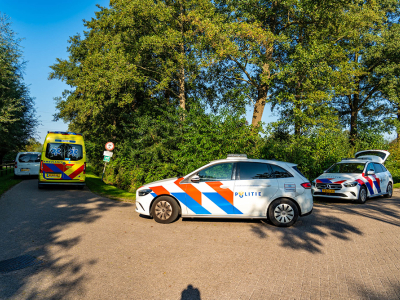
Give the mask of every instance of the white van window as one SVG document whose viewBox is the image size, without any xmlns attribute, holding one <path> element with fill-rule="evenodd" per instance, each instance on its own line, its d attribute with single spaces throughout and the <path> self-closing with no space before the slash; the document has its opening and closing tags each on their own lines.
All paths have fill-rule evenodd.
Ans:
<svg viewBox="0 0 400 300">
<path fill-rule="evenodd" d="M 53 160 L 64 160 L 77 161 L 83 159 L 82 145 L 73 144 L 59 143 L 48 143 L 46 149 L 46 158 Z"/>
<path fill-rule="evenodd" d="M 18 161 L 21 163 L 25 163 L 40 162 L 40 154 L 22 154 L 18 157 Z"/>
</svg>

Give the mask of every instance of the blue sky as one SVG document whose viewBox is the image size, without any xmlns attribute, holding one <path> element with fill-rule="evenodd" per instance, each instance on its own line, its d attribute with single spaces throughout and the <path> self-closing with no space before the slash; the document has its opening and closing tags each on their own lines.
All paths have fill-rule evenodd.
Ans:
<svg viewBox="0 0 400 300">
<path fill-rule="evenodd" d="M 79 33 L 83 33 L 84 28 L 83 23 L 83 19 L 89 19 L 95 16 L 94 12 L 99 10 L 95 5 L 108 6 L 109 0 L 82 0 L 78 1 L 74 0 L 64 1 L 32 1 L 20 0 L 16 1 L 4 0 L 0 0 L 0 13 L 5 14 L 9 17 L 12 24 L 11 27 L 23 41 L 21 42 L 24 58 L 26 62 L 24 81 L 29 87 L 31 96 L 35 98 L 36 110 L 42 125 L 38 127 L 37 132 L 39 141 L 43 143 L 47 131 L 52 130 L 67 130 L 68 125 L 61 121 L 57 122 L 53 122 L 53 114 L 56 113 L 54 97 L 61 96 L 62 92 L 69 87 L 59 80 L 47 80 L 51 69 L 48 67 L 56 63 L 56 58 L 60 58 L 64 59 L 68 58 L 68 54 L 67 50 L 69 37 Z"/>
<path fill-rule="evenodd" d="M 29 87 L 31 96 L 35 98 L 35 107 L 41 123 L 37 130 L 37 139 L 43 143 L 47 131 L 54 130 L 66 131 L 69 126 L 61 121 L 53 122 L 53 116 L 56 112 L 54 97 L 59 97 L 68 86 L 59 80 L 48 80 L 51 65 L 56 62 L 56 58 L 67 59 L 68 55 L 67 49 L 69 36 L 84 32 L 83 19 L 88 20 L 95 16 L 95 11 L 99 11 L 95 4 L 108 7 L 110 0 L 86 0 L 52 1 L 0 0 L 0 13 L 10 17 L 11 27 L 23 40 L 21 43 L 26 64 L 24 80 Z M 277 118 L 271 118 L 270 106 L 266 106 L 262 122 L 269 122 Z M 251 124 L 252 109 L 249 106 L 246 117 Z"/>
</svg>

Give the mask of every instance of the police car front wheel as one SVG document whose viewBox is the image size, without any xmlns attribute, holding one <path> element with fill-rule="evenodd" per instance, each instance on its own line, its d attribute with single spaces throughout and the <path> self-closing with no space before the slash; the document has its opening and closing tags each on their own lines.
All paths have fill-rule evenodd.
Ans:
<svg viewBox="0 0 400 300">
<path fill-rule="evenodd" d="M 296 205 L 292 200 L 286 199 L 280 199 L 274 201 L 270 206 L 268 212 L 268 217 L 271 222 L 276 226 L 281 227 L 288 227 L 293 225 L 296 221 L 299 215 L 298 209 Z"/>
<path fill-rule="evenodd" d="M 173 199 L 169 197 L 165 196 L 161 196 L 160 198 L 156 199 L 152 206 L 151 210 L 152 216 L 156 222 L 165 224 L 170 223 L 176 220 L 178 216 L 179 212 L 179 207 L 176 201 Z"/>
</svg>

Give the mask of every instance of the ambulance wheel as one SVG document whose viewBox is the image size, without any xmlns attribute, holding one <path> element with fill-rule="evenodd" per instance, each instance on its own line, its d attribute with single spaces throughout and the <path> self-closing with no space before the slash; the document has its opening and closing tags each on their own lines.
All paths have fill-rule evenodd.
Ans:
<svg viewBox="0 0 400 300">
<path fill-rule="evenodd" d="M 366 202 L 367 198 L 367 190 L 365 186 L 361 186 L 359 193 L 358 200 L 356 202 L 360 204 L 364 204 Z"/>
<path fill-rule="evenodd" d="M 174 221 L 178 218 L 179 212 L 179 207 L 176 201 L 170 197 L 166 196 L 162 196 L 158 198 L 157 198 L 153 204 L 151 210 L 152 216 L 156 222 L 166 224 L 170 223 Z"/>
<path fill-rule="evenodd" d="M 385 195 L 383 195 L 387 198 L 391 198 L 393 193 L 393 190 L 392 183 L 389 183 L 387 187 L 387 190 Z"/>
<path fill-rule="evenodd" d="M 276 226 L 281 227 L 289 227 L 293 225 L 296 221 L 299 215 L 298 209 L 296 205 L 292 200 L 286 199 L 278 199 L 273 202 L 270 206 L 268 212 L 268 217 L 271 222 Z"/>
</svg>

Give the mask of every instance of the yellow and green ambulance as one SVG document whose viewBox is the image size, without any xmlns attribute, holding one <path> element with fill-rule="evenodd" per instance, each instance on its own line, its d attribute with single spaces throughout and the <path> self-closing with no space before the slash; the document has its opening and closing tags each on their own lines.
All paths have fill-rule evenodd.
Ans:
<svg viewBox="0 0 400 300">
<path fill-rule="evenodd" d="M 86 159 L 86 153 L 83 136 L 79 133 L 55 131 L 49 131 L 45 139 L 41 156 L 38 187 L 41 188 L 47 185 L 74 185 L 83 187 L 85 185 Z"/>
</svg>

